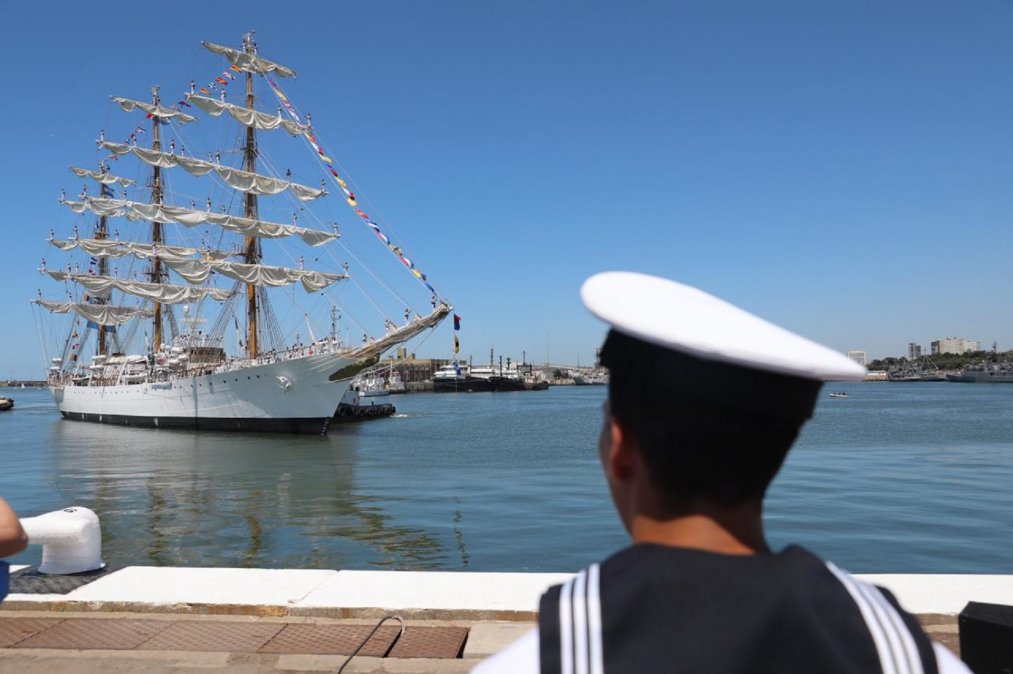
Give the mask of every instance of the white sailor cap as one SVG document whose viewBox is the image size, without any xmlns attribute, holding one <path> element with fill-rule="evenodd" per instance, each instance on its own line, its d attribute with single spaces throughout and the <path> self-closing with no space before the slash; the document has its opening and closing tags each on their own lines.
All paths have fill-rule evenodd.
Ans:
<svg viewBox="0 0 1013 674">
<path fill-rule="evenodd" d="M 586 280 L 581 289 L 582 300 L 591 313 L 612 326 L 614 330 L 644 342 L 705 361 L 811 380 L 861 380 L 866 374 L 865 368 L 838 352 L 784 329 L 696 288 L 667 279 L 635 272 L 607 272 L 597 274 Z"/>
</svg>

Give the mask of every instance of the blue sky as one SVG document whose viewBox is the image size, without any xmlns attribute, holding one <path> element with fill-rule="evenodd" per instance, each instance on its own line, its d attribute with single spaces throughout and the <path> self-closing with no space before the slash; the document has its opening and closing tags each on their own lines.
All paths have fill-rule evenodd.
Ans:
<svg viewBox="0 0 1013 674">
<path fill-rule="evenodd" d="M 319 135 L 384 224 L 462 316 L 461 353 L 484 361 L 489 351 L 537 362 L 589 363 L 605 331 L 578 303 L 579 284 L 591 273 L 617 268 L 655 273 L 691 283 L 840 350 L 865 348 L 871 356 L 901 355 L 908 344 L 956 334 L 1013 349 L 1013 318 L 1006 299 L 1013 284 L 1013 39 L 1013 4 L 996 0 L 953 2 L 472 2 L 416 0 L 318 3 L 6 3 L 1 12 L 7 100 L 2 127 L 5 238 L 0 257 L 6 283 L 1 297 L 0 376 L 37 377 L 44 368 L 29 301 L 46 282 L 36 272 L 50 227 L 65 236 L 74 220 L 55 198 L 81 189 L 65 167 L 95 159 L 93 141 L 99 129 L 128 127 L 108 95 L 142 96 L 157 82 L 172 96 L 192 77 L 220 70 L 220 60 L 199 48 L 201 39 L 235 46 L 244 31 L 256 27 L 261 54 L 297 69 L 300 77 L 287 89 L 313 117 Z M 448 357 L 453 336 L 449 321 L 416 348 L 420 355 Z M 365 227 L 351 211 L 336 209 L 343 231 Z M 406 274 L 390 259 L 388 273 Z"/>
</svg>

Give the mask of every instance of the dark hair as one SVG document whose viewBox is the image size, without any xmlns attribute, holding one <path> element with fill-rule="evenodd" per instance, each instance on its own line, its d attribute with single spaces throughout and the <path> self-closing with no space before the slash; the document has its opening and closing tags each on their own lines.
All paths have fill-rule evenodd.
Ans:
<svg viewBox="0 0 1013 674">
<path fill-rule="evenodd" d="M 612 330 L 603 345 L 600 362 L 610 370 L 609 397 L 612 414 L 634 434 L 652 480 L 666 505 L 674 508 L 695 501 L 708 501 L 724 505 L 735 505 L 762 498 L 806 419 L 811 415 L 821 383 L 814 381 L 701 358 L 663 348 Z"/>
</svg>

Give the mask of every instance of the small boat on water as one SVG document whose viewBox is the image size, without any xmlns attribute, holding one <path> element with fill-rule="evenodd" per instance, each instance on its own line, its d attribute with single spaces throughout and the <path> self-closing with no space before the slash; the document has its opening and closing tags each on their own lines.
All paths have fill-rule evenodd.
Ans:
<svg viewBox="0 0 1013 674">
<path fill-rule="evenodd" d="M 396 372 L 391 364 L 386 364 L 360 372 L 352 382 L 350 388 L 358 392 L 363 397 L 374 397 L 385 396 L 395 393 L 406 393 L 407 389 L 398 372 Z"/>
<path fill-rule="evenodd" d="M 387 385 L 386 381 L 380 376 L 359 376 L 351 383 L 351 388 L 356 391 L 363 397 L 378 397 L 390 395 L 391 392 Z"/>
<path fill-rule="evenodd" d="M 848 396 L 847 392 L 830 392 L 829 395 L 830 398 L 840 399 L 847 398 Z"/>
<path fill-rule="evenodd" d="M 14 399 L 4 396 L 0 396 L 0 411 L 6 411 L 11 410 L 14 406 Z"/>
<path fill-rule="evenodd" d="M 574 385 L 581 386 L 606 385 L 609 383 L 608 374 L 606 370 L 597 370 L 583 373 L 571 373 L 571 378 L 573 379 Z"/>
<path fill-rule="evenodd" d="M 391 403 L 378 403 L 373 400 L 366 401 L 361 392 L 350 386 L 344 393 L 332 419 L 337 422 L 345 422 L 360 421 L 390 417 L 396 412 L 396 408 Z"/>
</svg>

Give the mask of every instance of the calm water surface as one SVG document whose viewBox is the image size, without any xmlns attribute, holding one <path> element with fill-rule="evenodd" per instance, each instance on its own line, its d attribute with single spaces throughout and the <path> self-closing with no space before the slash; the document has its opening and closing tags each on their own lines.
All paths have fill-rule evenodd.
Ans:
<svg viewBox="0 0 1013 674">
<path fill-rule="evenodd" d="M 45 390 L 6 390 L 18 402 L 14 411 L 0 415 L 0 491 L 24 517 L 72 505 L 91 507 L 102 519 L 105 561 L 112 564 L 326 568 L 571 571 L 625 544 L 625 535 L 610 505 L 595 451 L 604 387 L 558 387 L 542 392 L 486 394 L 413 394 L 389 398 L 399 409 L 395 418 L 339 427 L 328 438 L 223 434 L 122 428 L 61 420 Z M 830 386 L 850 393 L 846 400 L 821 399 L 815 419 L 809 423 L 770 493 L 766 517 L 769 537 L 776 546 L 798 541 L 855 572 L 1013 573 L 1013 386 L 874 383 Z M 12 561 L 38 564 L 39 552 L 34 545 Z"/>
</svg>

